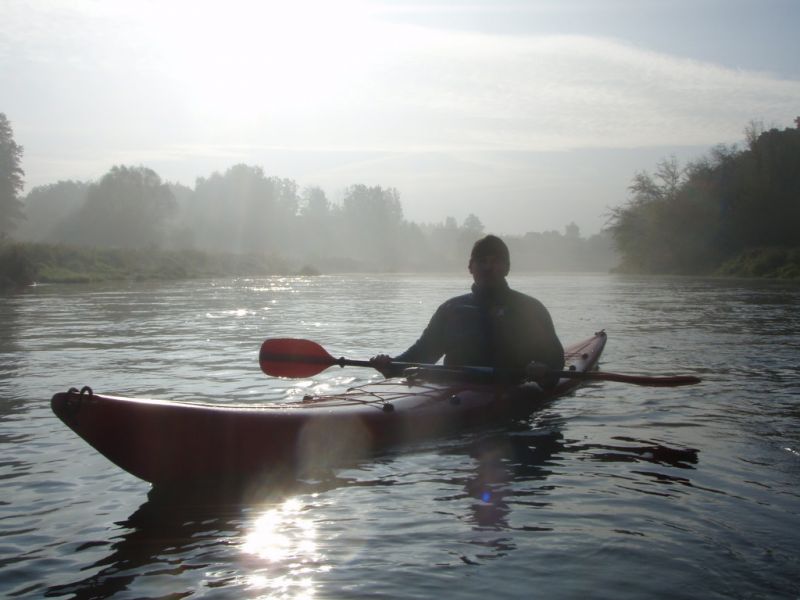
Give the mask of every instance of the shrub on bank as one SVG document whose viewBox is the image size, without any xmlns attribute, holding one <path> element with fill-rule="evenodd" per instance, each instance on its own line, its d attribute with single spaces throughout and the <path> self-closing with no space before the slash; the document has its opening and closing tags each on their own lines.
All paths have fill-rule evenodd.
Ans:
<svg viewBox="0 0 800 600">
<path fill-rule="evenodd" d="M 192 250 L 174 251 L 164 251 L 156 249 L 113 249 L 26 243 L 11 243 L 0 246 L 0 288 L 25 286 L 34 283 L 85 283 L 121 280 L 168 280 L 211 277 L 285 275 L 291 272 L 286 260 L 276 255 L 252 255 L 210 254 Z"/>
<path fill-rule="evenodd" d="M 22 244 L 5 244 L 0 247 L 0 288 L 18 285 L 27 285 L 35 281 L 36 268 L 33 260 Z"/>
<path fill-rule="evenodd" d="M 800 279 L 800 248 L 765 247 L 746 250 L 733 259 L 726 262 L 719 269 L 719 274 L 729 276 L 794 279 Z"/>
</svg>

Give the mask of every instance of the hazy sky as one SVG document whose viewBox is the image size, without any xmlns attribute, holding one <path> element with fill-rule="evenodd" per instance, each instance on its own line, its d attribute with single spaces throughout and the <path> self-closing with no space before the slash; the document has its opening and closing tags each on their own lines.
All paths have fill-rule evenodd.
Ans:
<svg viewBox="0 0 800 600">
<path fill-rule="evenodd" d="M 318 185 L 337 201 L 345 186 L 356 183 L 397 187 L 408 219 L 436 223 L 451 215 L 460 221 L 473 212 L 496 234 L 559 229 L 574 220 L 586 235 L 600 230 L 610 207 L 625 202 L 632 175 L 673 154 L 683 161 L 701 156 L 717 143 L 739 143 L 750 120 L 782 128 L 792 126 L 800 111 L 800 0 L 538 0 L 328 1 L 0 0 L 0 109 L 12 123 L 16 141 L 23 146 L 27 188 L 64 179 L 95 180 L 115 164 L 149 166 L 167 180 L 193 186 L 195 179 L 240 163 L 262 166 L 267 174 L 295 179 L 301 187 Z"/>
</svg>

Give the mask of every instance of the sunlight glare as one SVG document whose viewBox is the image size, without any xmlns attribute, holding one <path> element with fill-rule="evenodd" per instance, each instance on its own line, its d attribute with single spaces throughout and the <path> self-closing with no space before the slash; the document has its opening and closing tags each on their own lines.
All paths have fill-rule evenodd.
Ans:
<svg viewBox="0 0 800 600">
<path fill-rule="evenodd" d="M 316 543 L 316 531 L 313 521 L 302 516 L 303 505 L 298 499 L 289 499 L 278 507 L 264 512 L 254 523 L 252 529 L 245 539 L 242 550 L 247 553 L 271 562 L 291 560 L 304 563 L 319 560 Z"/>
<path fill-rule="evenodd" d="M 266 561 L 267 565 L 256 565 L 247 576 L 248 585 L 251 589 L 268 591 L 270 597 L 291 598 L 295 600 L 314 598 L 314 573 L 329 570 L 322 562 L 322 557 L 318 551 L 316 539 L 317 534 L 314 522 L 310 519 L 302 516 L 306 506 L 297 498 L 290 498 L 278 506 L 262 513 L 253 523 L 242 545 L 242 552 L 262 561 Z"/>
<path fill-rule="evenodd" d="M 197 114 L 222 115 L 234 120 L 244 110 L 249 120 L 255 114 L 267 117 L 275 111 L 301 113 L 317 108 L 323 103 L 329 108 L 346 100 L 348 83 L 362 76 L 370 64 L 380 60 L 381 48 L 378 23 L 372 21 L 364 3 L 352 0 L 330 3 L 323 0 L 273 1 L 254 3 L 235 0 L 223 6 L 203 3 L 166 3 L 160 8 L 155 22 L 160 29 L 155 38 L 162 47 L 160 69 L 166 71 Z"/>
</svg>

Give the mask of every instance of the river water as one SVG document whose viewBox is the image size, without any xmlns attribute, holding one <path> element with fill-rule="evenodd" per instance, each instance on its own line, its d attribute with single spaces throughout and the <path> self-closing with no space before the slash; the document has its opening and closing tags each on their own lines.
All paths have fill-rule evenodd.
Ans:
<svg viewBox="0 0 800 600">
<path fill-rule="evenodd" d="M 89 384 L 97 392 L 168 399 L 225 402 L 283 402 L 313 390 L 332 392 L 380 377 L 369 369 L 330 369 L 310 380 L 269 379 L 259 371 L 256 352 L 266 337 L 304 337 L 318 341 L 335 356 L 364 359 L 378 352 L 398 352 L 413 342 L 440 301 L 467 289 L 467 273 L 463 276 L 334 276 L 124 284 L 111 286 L 40 286 L 0 297 L 0 596 L 12 598 L 523 598 L 800 598 L 800 286 L 791 283 L 598 275 L 513 275 L 512 286 L 540 298 L 551 310 L 559 335 L 568 344 L 604 328 L 610 337 L 600 366 L 607 371 L 643 374 L 691 373 L 705 380 L 693 387 L 659 388 L 612 383 L 591 384 L 541 410 L 520 426 L 460 435 L 373 457 L 304 479 L 243 491 L 232 497 L 168 496 L 115 467 L 65 427 L 50 411 L 49 398 L 56 392 Z"/>
</svg>

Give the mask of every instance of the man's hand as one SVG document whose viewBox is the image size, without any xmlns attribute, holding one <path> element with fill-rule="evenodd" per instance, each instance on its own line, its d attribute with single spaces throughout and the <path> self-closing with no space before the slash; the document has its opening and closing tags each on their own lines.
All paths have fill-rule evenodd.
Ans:
<svg viewBox="0 0 800 600">
<path fill-rule="evenodd" d="M 548 366 L 544 363 L 532 361 L 525 368 L 526 379 L 540 383 L 548 377 L 550 370 Z"/>
<path fill-rule="evenodd" d="M 386 377 L 389 377 L 391 373 L 392 358 L 388 355 L 384 354 L 380 354 L 373 357 L 369 361 L 373 367 Z"/>
</svg>

